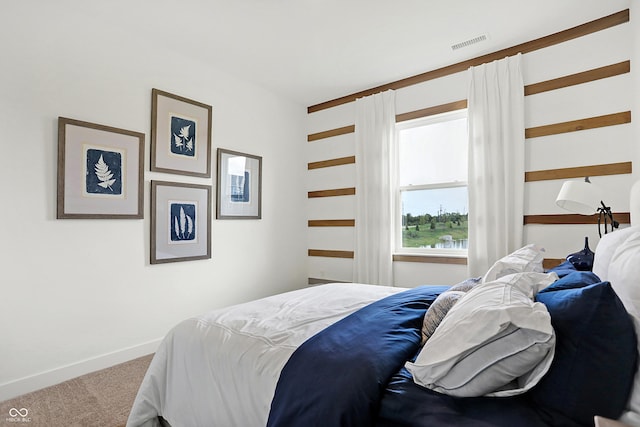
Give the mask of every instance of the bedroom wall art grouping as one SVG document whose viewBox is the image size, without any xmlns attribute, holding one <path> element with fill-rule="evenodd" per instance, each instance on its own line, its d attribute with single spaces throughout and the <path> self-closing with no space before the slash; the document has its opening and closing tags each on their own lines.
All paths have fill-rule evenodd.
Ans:
<svg viewBox="0 0 640 427">
<path fill-rule="evenodd" d="M 58 117 L 57 219 L 144 219 L 144 157 L 145 133 L 67 118 Z M 150 263 L 154 264 L 211 258 L 212 185 L 151 180 Z M 152 93 L 151 126 L 151 154 L 150 171 L 183 175 L 211 180 L 212 106 L 153 88 Z M 261 219 L 261 183 L 262 157 L 218 148 L 217 165 L 217 219 Z"/>
</svg>

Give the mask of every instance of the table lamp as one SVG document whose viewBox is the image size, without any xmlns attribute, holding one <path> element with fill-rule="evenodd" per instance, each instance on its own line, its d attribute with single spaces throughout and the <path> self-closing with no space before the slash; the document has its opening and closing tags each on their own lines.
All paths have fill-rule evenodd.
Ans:
<svg viewBox="0 0 640 427">
<path fill-rule="evenodd" d="M 610 223 L 612 231 L 619 226 L 618 222 L 614 220 L 610 207 L 606 206 L 602 200 L 602 190 L 597 186 L 591 183 L 587 176 L 583 181 L 565 181 L 556 199 L 556 204 L 561 207 L 569 211 L 583 215 L 592 215 L 598 212 L 598 228 L 599 236 L 602 237 L 601 225 L 604 220 L 604 231 L 607 235 L 607 224 Z M 593 265 L 594 254 L 590 249 L 588 245 L 588 237 L 585 237 L 585 245 L 583 250 L 568 255 L 566 259 L 571 262 L 574 267 L 579 270 L 591 270 Z"/>
<path fill-rule="evenodd" d="M 602 200 L 602 196 L 603 192 L 600 187 L 594 184 L 587 177 L 582 181 L 568 181 L 564 182 L 556 200 L 557 205 L 569 211 L 583 215 L 592 215 L 598 212 L 598 226 L 599 236 L 602 237 L 602 224 L 604 224 L 604 234 L 608 233 L 608 225 L 611 225 L 611 231 L 618 228 L 619 224 L 613 217 L 610 207 L 606 206 Z"/>
</svg>

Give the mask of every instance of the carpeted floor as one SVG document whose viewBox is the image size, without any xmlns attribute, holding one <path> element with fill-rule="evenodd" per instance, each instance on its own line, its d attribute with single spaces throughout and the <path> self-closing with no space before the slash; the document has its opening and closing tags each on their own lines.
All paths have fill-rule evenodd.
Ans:
<svg viewBox="0 0 640 427">
<path fill-rule="evenodd" d="M 98 427 L 117 427 L 124 426 L 139 387 L 153 355 L 148 355 L 116 366 L 92 373 L 0 403 L 0 426 L 49 427 L 67 426 Z"/>
</svg>

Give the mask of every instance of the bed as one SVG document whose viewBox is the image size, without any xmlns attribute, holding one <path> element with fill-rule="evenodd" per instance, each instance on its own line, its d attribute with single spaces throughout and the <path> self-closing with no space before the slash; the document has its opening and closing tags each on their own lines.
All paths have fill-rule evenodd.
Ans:
<svg viewBox="0 0 640 427">
<path fill-rule="evenodd" d="M 483 277 L 470 279 L 453 287 L 425 286 L 411 289 L 339 283 L 311 287 L 218 310 L 181 322 L 166 336 L 153 359 L 135 400 L 126 426 L 374 426 L 592 426 L 596 415 L 640 425 L 640 378 L 637 373 L 640 291 L 634 282 L 640 273 L 640 227 L 631 227 L 604 236 L 596 249 L 593 271 L 577 271 L 568 261 L 549 271 L 542 271 L 542 249 L 530 244 L 498 261 Z"/>
</svg>

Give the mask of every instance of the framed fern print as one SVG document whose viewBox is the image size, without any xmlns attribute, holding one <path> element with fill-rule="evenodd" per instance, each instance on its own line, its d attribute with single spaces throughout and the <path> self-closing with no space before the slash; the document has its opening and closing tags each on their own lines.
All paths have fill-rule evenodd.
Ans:
<svg viewBox="0 0 640 427">
<path fill-rule="evenodd" d="M 155 264 L 211 258 L 211 186 L 203 185 L 151 180 L 151 264 Z"/>
<path fill-rule="evenodd" d="M 61 117 L 58 117 L 57 219 L 143 219 L 143 191 L 144 143 L 145 136 L 143 133 Z"/>
<path fill-rule="evenodd" d="M 211 132 L 212 106 L 153 88 L 152 93 L 151 143 L 151 171 L 165 172 L 207 178 L 211 178 Z"/>
</svg>

